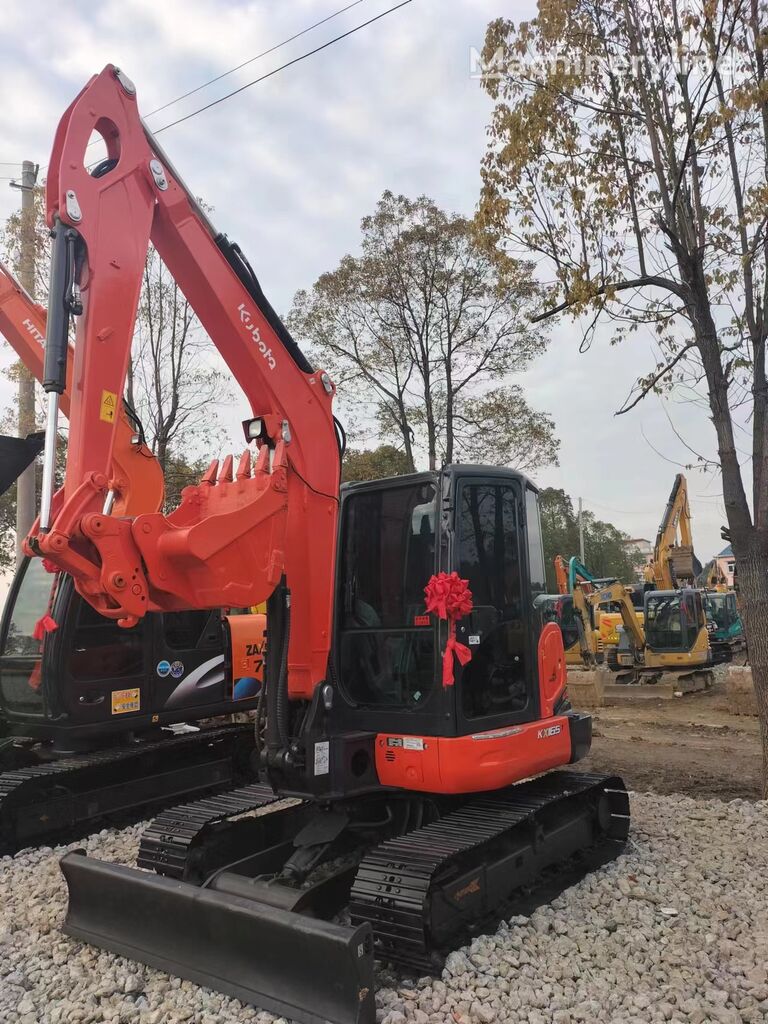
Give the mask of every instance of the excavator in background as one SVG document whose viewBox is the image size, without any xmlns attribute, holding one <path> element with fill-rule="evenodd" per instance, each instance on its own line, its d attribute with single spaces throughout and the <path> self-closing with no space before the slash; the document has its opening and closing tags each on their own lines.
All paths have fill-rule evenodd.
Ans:
<svg viewBox="0 0 768 1024">
<path fill-rule="evenodd" d="M 645 567 L 644 574 L 645 582 L 654 586 L 658 590 L 672 590 L 696 585 L 696 580 L 701 572 L 701 565 L 694 555 L 691 526 L 691 517 L 686 478 L 683 474 L 677 474 L 656 536 L 652 561 Z"/>
<path fill-rule="evenodd" d="M 583 645 L 579 637 L 580 617 L 572 601 L 578 587 L 584 598 L 616 582 L 615 578 L 596 578 L 574 555 L 567 564 L 561 555 L 556 555 L 554 561 L 555 573 L 560 597 L 548 596 L 546 600 L 549 615 L 558 622 L 563 632 L 567 666 L 575 667 L 583 664 Z M 606 649 L 619 643 L 618 627 L 623 624 L 622 611 L 619 602 L 603 600 L 596 602 L 587 602 L 592 637 L 590 644 L 596 663 L 604 661 Z M 635 609 L 635 615 L 641 627 L 644 619 L 642 592 L 632 585 L 624 585 Z M 542 606 L 546 603 L 541 599 Z"/>
<path fill-rule="evenodd" d="M 620 602 L 622 621 L 617 646 L 607 649 L 606 666 L 618 674 L 619 682 L 659 682 L 665 673 L 674 673 L 682 689 L 708 689 L 714 681 L 713 664 L 731 659 L 710 646 L 709 629 L 702 592 L 691 588 L 672 591 L 648 590 L 644 595 L 642 625 L 626 588 L 623 593 L 606 591 L 597 596 L 602 600 Z"/>
<path fill-rule="evenodd" d="M 719 569 L 717 558 L 714 558 L 704 566 L 697 580 L 697 585 L 702 589 L 725 593 L 728 589 L 728 585 L 725 577 Z"/>
<path fill-rule="evenodd" d="M 96 613 L 129 629 L 149 613 L 267 604 L 265 669 L 257 707 L 252 782 L 217 798 L 187 803 L 160 815 L 141 838 L 139 870 L 69 852 L 61 861 L 70 893 L 65 932 L 308 1024 L 374 1024 L 374 957 L 421 972 L 438 970 L 447 951 L 505 915 L 536 905 L 622 850 L 629 826 L 628 797 L 620 778 L 566 770 L 590 749 L 591 718 L 569 708 L 561 632 L 532 607 L 545 579 L 537 489 L 521 473 L 492 466 L 460 466 L 338 488 L 344 435 L 333 414 L 334 383 L 309 363 L 268 302 L 242 250 L 214 227 L 138 114 L 135 87 L 122 71 L 109 65 L 78 94 L 59 124 L 49 165 L 46 217 L 54 235 L 44 379 L 48 408 L 40 517 L 26 541 L 28 552 L 54 561 Z M 122 397 L 144 261 L 150 238 L 246 394 L 245 449 L 235 468 L 231 455 L 216 461 L 167 516 L 153 509 L 117 517 L 108 502 L 115 423 L 105 416 L 105 397 Z M 70 431 L 63 488 L 53 488 L 58 397 L 64 390 L 69 316 L 76 320 Z M 83 159 L 93 131 L 105 138 L 107 158 L 90 173 Z"/>
<path fill-rule="evenodd" d="M 660 591 L 699 587 L 709 634 L 709 644 L 715 663 L 729 661 L 733 655 L 744 649 L 744 635 L 735 595 L 729 595 L 715 558 L 704 570 L 694 553 L 686 477 L 677 473 L 657 534 L 652 561 L 644 571 L 646 585 Z M 660 609 L 665 607 L 663 601 L 658 604 Z"/>
<path fill-rule="evenodd" d="M 245 779 L 254 742 L 252 726 L 219 720 L 197 728 L 198 721 L 256 708 L 261 668 L 265 616 L 201 610 L 149 614 L 129 630 L 97 614 L 75 590 L 71 577 L 27 555 L 18 567 L 0 618 L 0 854 L 92 828 L 110 816 L 141 818 L 166 803 L 227 788 Z M 112 515 L 126 516 L 163 507 L 164 482 L 161 467 L 147 446 L 136 415 L 124 403 L 113 410 Z M 31 299 L 6 266 L 0 263 L 0 330 L 34 378 L 43 380 L 46 311 Z M 69 415 L 74 348 L 68 346 L 66 382 L 59 401 L 62 413 Z"/>
<path fill-rule="evenodd" d="M 619 683 L 658 682 L 664 672 L 674 672 L 680 679 L 681 685 L 692 682 L 709 686 L 712 682 L 711 665 L 729 659 L 712 641 L 711 625 L 703 611 L 707 596 L 700 591 L 688 588 L 678 592 L 648 590 L 643 594 L 641 607 L 637 606 L 638 589 L 615 580 L 598 580 L 575 558 L 571 558 L 566 577 L 564 558 L 557 556 L 555 566 L 559 589 L 565 584 L 568 594 L 553 598 L 538 598 L 539 602 L 571 599 L 570 618 L 562 612 L 558 626 L 574 624 L 564 635 L 566 654 L 573 649 L 568 643 L 575 635 L 580 661 L 571 660 L 570 664 L 592 668 L 603 660 L 604 653 L 607 666 L 618 675 Z M 616 636 L 615 643 L 603 645 L 603 619 L 608 619 Z"/>
<path fill-rule="evenodd" d="M 724 661 L 729 660 L 746 651 L 746 643 L 742 621 L 738 607 L 737 595 L 735 591 L 717 588 L 713 590 L 708 589 L 703 592 L 705 609 L 708 621 L 710 646 L 717 657 Z"/>
<path fill-rule="evenodd" d="M 574 599 L 574 589 L 579 583 L 585 596 L 592 592 L 596 583 L 595 578 L 574 556 L 567 565 L 562 555 L 553 557 L 558 595 L 540 595 L 536 600 L 536 604 L 546 621 L 556 622 L 563 636 L 566 666 L 570 668 L 580 667 L 584 664 L 583 655 L 585 644 L 589 646 L 593 662 L 598 663 L 603 660 L 603 650 L 599 640 L 597 625 L 599 614 L 592 605 L 587 604 L 587 622 L 577 608 Z"/>
</svg>

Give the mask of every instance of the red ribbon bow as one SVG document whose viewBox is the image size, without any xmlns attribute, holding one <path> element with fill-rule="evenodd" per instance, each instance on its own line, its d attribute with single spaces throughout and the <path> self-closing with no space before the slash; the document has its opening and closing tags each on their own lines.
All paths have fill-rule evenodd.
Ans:
<svg viewBox="0 0 768 1024">
<path fill-rule="evenodd" d="M 449 635 L 443 655 L 443 670 L 442 681 L 444 687 L 454 685 L 454 654 L 462 666 L 471 661 L 472 653 L 469 648 L 456 639 L 456 621 L 470 613 L 473 607 L 473 601 L 467 580 L 461 579 L 455 571 L 449 574 L 443 572 L 432 576 L 424 590 L 426 601 L 426 611 L 436 613 L 439 618 L 449 620 Z"/>
</svg>

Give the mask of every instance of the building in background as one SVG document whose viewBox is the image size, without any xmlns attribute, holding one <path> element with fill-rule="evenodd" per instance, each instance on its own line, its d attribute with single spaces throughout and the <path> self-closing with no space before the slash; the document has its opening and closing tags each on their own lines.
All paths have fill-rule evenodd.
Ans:
<svg viewBox="0 0 768 1024">
<path fill-rule="evenodd" d="M 734 585 L 735 571 L 735 562 L 732 547 L 729 543 L 716 557 L 719 574 L 724 578 L 728 587 L 732 588 Z"/>
<path fill-rule="evenodd" d="M 653 560 L 653 545 L 649 540 L 642 538 L 631 538 L 623 542 L 625 547 L 642 558 L 642 563 L 638 564 L 636 571 L 636 577 L 638 582 L 643 582 L 644 578 L 644 570 Z"/>
</svg>

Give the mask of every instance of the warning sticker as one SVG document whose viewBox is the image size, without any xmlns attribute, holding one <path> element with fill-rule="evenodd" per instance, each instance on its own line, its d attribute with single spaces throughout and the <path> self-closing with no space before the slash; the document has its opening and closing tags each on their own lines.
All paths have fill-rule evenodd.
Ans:
<svg viewBox="0 0 768 1024">
<path fill-rule="evenodd" d="M 316 742 L 314 748 L 314 776 L 324 775 L 329 773 L 329 741 L 324 741 L 320 742 Z"/>
<path fill-rule="evenodd" d="M 111 709 L 112 715 L 138 711 L 140 710 L 140 688 L 132 688 L 116 691 L 112 691 L 111 698 Z"/>
<path fill-rule="evenodd" d="M 100 409 L 100 419 L 111 424 L 114 420 L 117 406 L 117 395 L 111 391 L 103 390 L 102 393 Z"/>
</svg>

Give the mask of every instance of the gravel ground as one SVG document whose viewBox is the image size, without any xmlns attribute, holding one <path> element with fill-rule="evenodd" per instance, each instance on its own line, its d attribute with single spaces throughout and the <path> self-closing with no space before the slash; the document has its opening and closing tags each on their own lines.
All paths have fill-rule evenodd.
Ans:
<svg viewBox="0 0 768 1024">
<path fill-rule="evenodd" d="M 565 1024 L 578 1021 L 633 1022 L 664 1021 L 735 1024 L 768 1020 L 768 803 L 697 801 L 688 797 L 639 794 L 632 797 L 633 831 L 627 853 L 528 918 L 517 917 L 449 957 L 442 979 L 407 980 L 382 973 L 379 979 L 378 1018 L 384 1024 L 527 1022 L 531 1024 Z M 106 1021 L 143 1024 L 272 1022 L 274 1017 L 186 982 L 81 945 L 58 934 L 66 896 L 58 865 L 61 848 L 26 852 L 0 860 L 0 1022 L 11 1024 L 52 1024 Z M 105 859 L 130 863 L 136 852 L 141 825 L 120 831 L 104 831 L 77 845 Z"/>
</svg>

